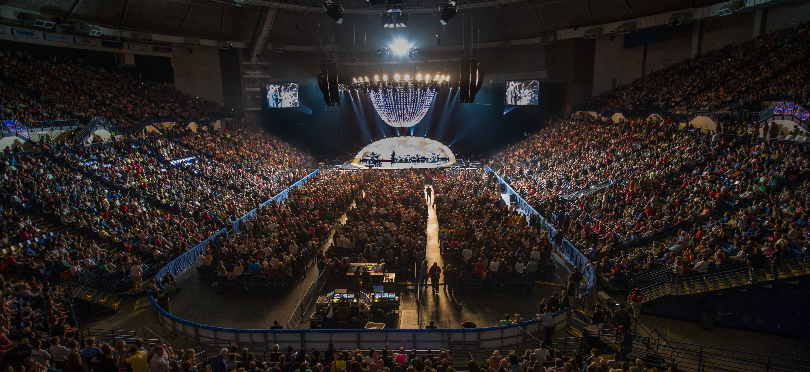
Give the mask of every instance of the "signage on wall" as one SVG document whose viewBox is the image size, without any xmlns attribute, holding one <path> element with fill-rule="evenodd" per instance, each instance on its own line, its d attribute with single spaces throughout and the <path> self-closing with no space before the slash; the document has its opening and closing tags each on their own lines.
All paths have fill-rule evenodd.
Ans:
<svg viewBox="0 0 810 372">
<path fill-rule="evenodd" d="M 154 46 L 153 49 L 154 52 L 166 53 L 170 53 L 172 52 L 172 48 L 170 47 L 162 47 Z"/>
<path fill-rule="evenodd" d="M 149 47 L 148 45 L 132 43 L 130 43 L 129 42 L 128 47 L 131 51 L 142 51 L 147 52 L 149 51 Z"/>
<path fill-rule="evenodd" d="M 12 32 L 12 36 L 17 37 L 27 38 L 34 39 L 38 39 L 38 33 L 39 32 L 30 30 L 14 28 L 11 28 Z"/>
<path fill-rule="evenodd" d="M 121 42 L 108 41 L 102 40 L 101 42 L 101 46 L 107 48 L 123 49 L 125 45 Z"/>
<path fill-rule="evenodd" d="M 46 41 L 50 41 L 66 43 L 68 42 L 68 37 L 65 35 L 56 34 L 48 33 L 44 33 L 44 36 Z"/>
<path fill-rule="evenodd" d="M 74 37 L 74 44 L 80 45 L 91 46 L 95 46 L 97 45 L 97 41 L 95 39 L 91 39 L 82 37 Z"/>
<path fill-rule="evenodd" d="M 0 26 L 0 35 L 4 35 L 6 34 L 5 30 L 5 26 Z"/>
</svg>

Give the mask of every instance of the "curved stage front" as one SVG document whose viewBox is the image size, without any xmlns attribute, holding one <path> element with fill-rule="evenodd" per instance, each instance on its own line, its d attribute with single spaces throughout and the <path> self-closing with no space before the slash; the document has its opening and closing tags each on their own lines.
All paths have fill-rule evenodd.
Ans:
<svg viewBox="0 0 810 372">
<path fill-rule="evenodd" d="M 449 167 L 456 162 L 455 156 L 449 147 L 435 140 L 423 137 L 407 136 L 385 138 L 374 142 L 362 149 L 355 157 L 351 164 L 358 168 L 397 169 Z"/>
</svg>

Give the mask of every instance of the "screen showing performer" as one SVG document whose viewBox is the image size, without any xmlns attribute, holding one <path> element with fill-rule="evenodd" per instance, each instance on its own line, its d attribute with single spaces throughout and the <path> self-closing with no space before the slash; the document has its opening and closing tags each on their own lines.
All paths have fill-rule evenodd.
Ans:
<svg viewBox="0 0 810 372">
<path fill-rule="evenodd" d="M 298 83 L 279 83 L 277 84 L 267 84 L 267 94 L 266 96 L 268 108 L 296 108 L 300 106 L 298 91 Z"/>
<path fill-rule="evenodd" d="M 505 98 L 505 106 L 515 106 L 538 105 L 539 97 L 539 80 L 520 80 L 518 81 L 506 81 Z"/>
</svg>

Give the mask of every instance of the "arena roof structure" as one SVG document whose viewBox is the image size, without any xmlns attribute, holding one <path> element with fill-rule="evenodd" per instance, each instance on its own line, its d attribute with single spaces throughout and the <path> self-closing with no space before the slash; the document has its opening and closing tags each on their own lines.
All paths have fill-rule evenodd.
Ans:
<svg viewBox="0 0 810 372">
<path fill-rule="evenodd" d="M 83 22 L 106 27 L 183 36 L 228 40 L 249 41 L 261 34 L 265 24 L 263 17 L 271 9 L 277 25 L 270 40 L 285 40 L 287 36 L 301 34 L 301 24 L 327 19 L 320 0 L 47 0 L 0 0 L 0 6 L 17 11 L 35 12 L 67 22 Z M 480 19 L 480 29 L 503 29 L 502 34 L 508 37 L 533 37 L 552 34 L 558 30 L 591 26 L 717 4 L 717 0 L 567 0 L 463 0 L 458 2 L 459 14 L 482 10 L 486 16 Z M 347 15 L 371 17 L 385 11 L 385 5 L 371 5 L 367 0 L 346 0 L 340 1 Z M 405 2 L 404 7 L 409 14 L 436 14 L 444 0 L 414 0 Z M 315 35 L 309 35 L 309 45 L 317 43 Z M 350 26 L 352 18 L 347 18 L 344 26 Z"/>
</svg>

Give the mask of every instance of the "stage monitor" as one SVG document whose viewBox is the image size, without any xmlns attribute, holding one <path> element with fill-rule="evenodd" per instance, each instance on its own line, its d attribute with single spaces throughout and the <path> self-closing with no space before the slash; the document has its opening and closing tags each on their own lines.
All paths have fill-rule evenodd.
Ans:
<svg viewBox="0 0 810 372">
<path fill-rule="evenodd" d="M 299 100 L 298 83 L 276 83 L 274 84 L 267 84 L 267 92 L 266 96 L 268 108 L 298 108 L 300 104 Z"/>
<path fill-rule="evenodd" d="M 517 106 L 538 105 L 539 101 L 539 80 L 518 80 L 516 81 L 506 81 L 505 98 L 505 106 Z"/>
</svg>

